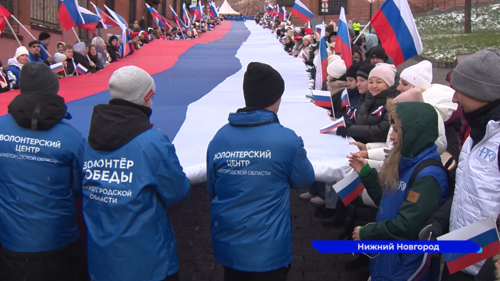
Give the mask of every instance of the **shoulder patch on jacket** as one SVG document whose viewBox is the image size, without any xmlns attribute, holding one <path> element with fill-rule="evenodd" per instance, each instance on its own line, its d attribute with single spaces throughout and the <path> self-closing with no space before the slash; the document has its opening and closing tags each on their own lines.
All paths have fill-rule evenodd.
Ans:
<svg viewBox="0 0 500 281">
<path fill-rule="evenodd" d="M 420 194 L 420 193 L 410 190 L 407 197 L 407 200 L 411 202 L 416 203 L 418 201 Z"/>
</svg>

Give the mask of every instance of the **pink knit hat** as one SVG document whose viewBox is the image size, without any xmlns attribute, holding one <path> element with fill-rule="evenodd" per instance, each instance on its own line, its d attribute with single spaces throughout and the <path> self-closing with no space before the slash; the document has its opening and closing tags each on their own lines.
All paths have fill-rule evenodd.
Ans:
<svg viewBox="0 0 500 281">
<path fill-rule="evenodd" d="M 378 64 L 370 71 L 368 79 L 375 77 L 382 79 L 388 86 L 388 87 L 392 87 L 395 83 L 395 79 L 396 69 L 394 65 L 385 63 L 382 63 Z"/>
</svg>

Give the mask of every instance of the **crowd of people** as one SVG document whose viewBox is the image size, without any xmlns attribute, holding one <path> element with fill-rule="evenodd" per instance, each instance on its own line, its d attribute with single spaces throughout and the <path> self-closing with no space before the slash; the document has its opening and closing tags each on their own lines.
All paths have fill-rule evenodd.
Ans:
<svg viewBox="0 0 500 281">
<path fill-rule="evenodd" d="M 36 40 L 29 41 L 28 46 L 21 46 L 16 49 L 14 56 L 7 61 L 7 65 L 4 69 L 0 60 L 0 81 L 4 81 L 0 85 L 0 93 L 19 88 L 20 73 L 23 65 L 28 62 L 42 62 L 55 68 L 60 79 L 68 77 L 94 73 L 102 69 L 107 65 L 132 54 L 153 40 L 188 40 L 196 38 L 203 33 L 211 31 L 225 19 L 222 17 L 193 22 L 188 28 L 169 27 L 165 28 L 157 26 L 156 28 L 148 27 L 141 20 L 141 28 L 137 23 L 131 24 L 125 40 L 120 35 L 108 33 L 105 39 L 99 36 L 92 38 L 88 44 L 84 42 L 78 42 L 73 45 L 60 41 L 55 44 L 55 53 L 51 54 L 50 45 L 51 35 L 47 32 L 41 32 Z M 123 41 L 126 40 L 125 51 Z"/>
<path fill-rule="evenodd" d="M 179 266 L 175 236 L 165 209 L 189 197 L 191 184 L 183 171 L 170 140 L 161 131 L 153 130 L 150 120 L 156 87 L 151 75 L 138 67 L 126 66 L 114 71 L 109 80 L 110 102 L 94 106 L 87 140 L 64 120 L 70 118 L 63 98 L 58 95 L 59 83 L 57 75 L 43 62 L 26 62 L 30 53 L 21 49 L 14 60 L 24 62 L 18 74 L 20 93 L 9 105 L 9 114 L 0 117 L 0 229 L 2 273 L 3 280 L 179 280 Z M 366 34 L 352 53 L 360 58 L 347 68 L 342 57 L 332 53 L 328 58 L 327 79 L 323 88 L 331 93 L 333 108 L 327 108 L 325 118 L 346 120 L 346 125 L 335 130 L 337 135 L 352 137 L 360 151 L 347 156 L 349 164 L 360 177 L 367 191 L 346 207 L 339 199 L 331 208 L 319 207 L 315 215 L 326 218 L 325 225 L 344 225 L 346 230 L 340 239 L 369 240 L 426 240 L 500 214 L 500 156 L 500 97 L 497 93 L 500 67 L 500 50 L 492 48 L 479 51 L 459 64 L 449 75 L 448 85 L 433 84 L 432 64 L 427 60 L 406 68 L 399 74 L 374 34 Z M 214 257 L 224 268 L 224 280 L 286 280 L 292 261 L 292 230 L 288 189 L 310 189 L 299 197 L 321 205 L 325 203 L 320 195 L 333 184 L 315 182 L 314 170 L 300 137 L 280 124 L 278 115 L 285 86 L 284 77 L 270 65 L 252 61 L 247 67 L 243 80 L 244 107 L 229 114 L 228 123 L 217 132 L 207 148 L 207 191 L 212 200 L 210 228 Z M 435 259 L 426 267 L 426 255 L 419 253 L 382 253 L 369 256 L 370 280 L 433 280 L 440 275 L 440 261 Z M 319 37 L 311 28 L 296 28 L 280 22 L 274 32 L 284 43 L 283 50 L 302 59 L 308 72 L 314 78 Z M 444 268 L 442 280 L 493 280 L 497 260 L 489 259 L 452 275 Z M 78 234 L 75 197 L 83 197 L 83 213 L 87 230 L 87 252 Z M 87 47 L 83 45 L 70 46 L 57 43 L 56 47 L 77 52 Z M 350 98 L 350 106 L 341 105 L 340 96 L 346 89 Z M 335 29 L 332 24 L 329 41 L 333 46 Z M 263 27 L 273 26 L 258 18 Z M 355 268 L 363 267 L 360 257 Z M 110 44 L 119 39 L 110 35 Z M 296 43 L 290 52 L 290 42 Z"/>
<path fill-rule="evenodd" d="M 345 119 L 345 126 L 335 130 L 337 135 L 352 138 L 359 151 L 348 156 L 350 164 L 359 175 L 366 188 L 361 196 L 346 207 L 336 195 L 325 202 L 325 194 L 336 182 L 323 183 L 315 182 L 299 197 L 318 205 L 314 215 L 324 219 L 324 226 L 343 226 L 345 230 L 338 239 L 373 240 L 412 240 L 433 238 L 489 217 L 499 218 L 500 200 L 498 193 L 500 164 L 498 134 L 498 126 L 500 119 L 500 98 L 490 86 L 500 83 L 487 69 L 500 60 L 500 50 L 488 49 L 479 52 L 448 73 L 445 85 L 433 84 L 432 62 L 425 60 L 408 67 L 399 74 L 375 33 L 363 34 L 358 37 L 353 30 L 349 28 L 353 63 L 348 68 L 340 55 L 334 52 L 337 27 L 332 21 L 326 28 L 326 40 L 328 56 L 327 78 L 321 90 L 330 91 L 332 108 L 325 108 L 331 120 Z M 424 254 L 381 254 L 372 256 L 362 255 L 346 264 L 346 268 L 356 270 L 369 265 L 371 280 L 406 280 L 418 275 L 425 280 L 437 280 L 441 273 L 444 280 L 493 280 L 494 262 L 488 260 L 480 273 L 484 261 L 452 275 L 446 269 L 440 273 L 440 259 L 432 259 L 431 270 L 421 271 L 425 258 Z M 255 20 L 263 27 L 271 29 L 282 44 L 285 52 L 302 60 L 310 77 L 310 88 L 314 90 L 320 35 L 308 26 L 300 27 L 264 16 Z M 345 90 L 349 98 L 349 105 L 342 104 L 341 97 Z M 491 164 L 486 168 L 481 167 L 486 163 Z"/>
</svg>

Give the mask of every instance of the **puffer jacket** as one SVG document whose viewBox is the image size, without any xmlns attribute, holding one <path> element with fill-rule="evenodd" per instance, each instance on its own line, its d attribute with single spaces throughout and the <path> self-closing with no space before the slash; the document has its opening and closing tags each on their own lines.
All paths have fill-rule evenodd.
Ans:
<svg viewBox="0 0 500 281">
<path fill-rule="evenodd" d="M 207 185 L 208 193 L 212 199 L 211 206 L 211 236 L 215 260 L 224 266 L 241 271 L 258 272 L 272 271 L 292 263 L 292 230 L 289 199 L 290 188 L 307 188 L 314 182 L 314 169 L 307 157 L 302 140 L 291 130 L 282 126 L 274 112 L 266 110 L 251 110 L 241 109 L 236 113 L 230 113 L 229 123 L 220 129 L 209 144 L 207 155 Z"/>
<path fill-rule="evenodd" d="M 395 87 L 391 87 L 374 96 L 369 93 L 365 94 L 365 98 L 363 103 L 356 111 L 355 122 L 347 128 L 347 135 L 362 143 L 377 142 L 385 142 L 390 126 L 388 116 L 385 109 L 385 106 L 387 99 L 394 98 L 398 93 Z M 381 116 L 378 116 L 374 113 L 381 108 Z"/>
<path fill-rule="evenodd" d="M 126 101 L 117 99 L 94 107 L 84 160 L 83 203 L 83 211 L 88 231 L 88 258 L 89 274 L 93 280 L 120 281 L 146 280 L 151 281 L 162 280 L 166 277 L 175 274 L 179 269 L 175 236 L 166 210 L 190 195 L 190 183 L 182 170 L 173 146 L 166 135 L 153 129 L 149 121 L 152 109 Z"/>
</svg>

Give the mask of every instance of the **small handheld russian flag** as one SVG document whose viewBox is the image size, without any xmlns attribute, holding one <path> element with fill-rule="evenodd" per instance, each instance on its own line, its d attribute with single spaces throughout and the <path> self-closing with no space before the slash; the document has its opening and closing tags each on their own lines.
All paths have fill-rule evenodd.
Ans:
<svg viewBox="0 0 500 281">
<path fill-rule="evenodd" d="M 346 126 L 343 116 L 332 123 L 320 129 L 320 133 L 326 133 L 331 131 L 340 127 L 344 127 Z"/>
<path fill-rule="evenodd" d="M 347 89 L 344 89 L 344 90 L 341 95 L 341 108 L 345 108 L 349 109 L 350 107 L 350 103 Z"/>
<path fill-rule="evenodd" d="M 76 68 L 76 71 L 81 75 L 83 75 L 87 73 L 88 71 L 88 69 L 83 66 L 79 63 Z"/>
<path fill-rule="evenodd" d="M 59 73 L 64 71 L 63 65 L 62 62 L 58 62 L 60 63 L 57 63 L 50 65 L 51 70 L 56 73 Z"/>
<path fill-rule="evenodd" d="M 378 118 L 382 118 L 381 117 L 383 114 L 384 107 L 383 105 L 379 107 L 374 111 L 373 110 L 372 115 L 376 115 Z"/>
<path fill-rule="evenodd" d="M 328 109 L 332 108 L 332 102 L 331 95 L 329 91 L 316 90 L 312 90 L 312 94 L 314 102 L 315 105 L 318 106 Z"/>
<path fill-rule="evenodd" d="M 496 227 L 495 218 L 489 217 L 485 219 L 446 234 L 437 238 L 437 240 L 470 240 L 472 241 L 481 247 L 481 251 L 477 253 L 443 253 L 443 256 L 447 264 L 450 274 L 452 274 L 468 267 L 493 256 L 500 252 L 500 244 L 498 234 Z"/>
<path fill-rule="evenodd" d="M 332 188 L 335 190 L 345 206 L 352 202 L 365 188 L 357 172 L 353 172 L 340 181 L 335 184 Z"/>
</svg>

